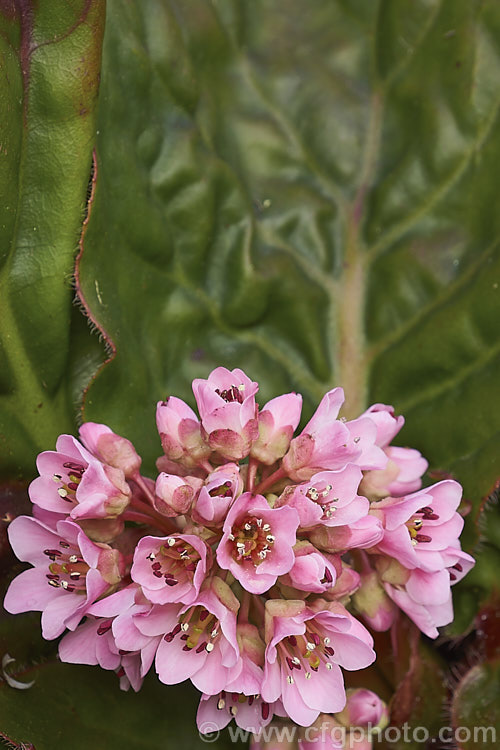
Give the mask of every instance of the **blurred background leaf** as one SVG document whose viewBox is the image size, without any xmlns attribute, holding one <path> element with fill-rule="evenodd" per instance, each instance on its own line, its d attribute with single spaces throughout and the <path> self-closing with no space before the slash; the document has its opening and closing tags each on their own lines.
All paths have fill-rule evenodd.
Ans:
<svg viewBox="0 0 500 750">
<path fill-rule="evenodd" d="M 499 400 L 500 314 L 500 219 L 494 199 L 496 176 L 491 167 L 500 155 L 498 75 L 500 71 L 500 10 L 495 2 L 319 2 L 307 7 L 298 0 L 280 3 L 187 0 L 183 1 L 109 2 L 99 114 L 97 187 L 80 267 L 81 293 L 94 319 L 118 350 L 90 387 L 84 405 L 84 418 L 105 421 L 137 442 L 150 467 L 159 450 L 154 428 L 154 403 L 172 392 L 193 402 L 189 382 L 219 364 L 242 367 L 261 383 L 261 401 L 292 387 L 304 393 L 306 416 L 326 389 L 340 383 L 346 389 L 348 413 L 354 414 L 374 400 L 392 403 L 408 418 L 402 441 L 420 447 L 435 468 L 453 470 L 466 485 L 466 493 L 477 504 L 499 474 L 498 441 L 500 411 L 490 407 Z"/>
<path fill-rule="evenodd" d="M 95 115 L 100 73 L 104 10 L 104 0 L 54 0 L 39 3 L 4 0 L 0 3 L 0 202 L 0 474 L 10 478 L 33 475 L 36 452 L 53 444 L 59 433 L 75 429 L 72 381 L 79 373 L 71 350 L 77 333 L 72 330 L 72 317 L 77 331 L 85 330 L 85 346 L 95 346 L 82 315 L 71 315 L 73 263 L 83 220 L 95 132 Z"/>
</svg>

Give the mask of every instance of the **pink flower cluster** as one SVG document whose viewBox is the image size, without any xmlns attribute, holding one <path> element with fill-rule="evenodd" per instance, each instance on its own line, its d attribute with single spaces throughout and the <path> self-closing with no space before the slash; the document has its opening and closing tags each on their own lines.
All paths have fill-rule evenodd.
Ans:
<svg viewBox="0 0 500 750">
<path fill-rule="evenodd" d="M 421 489 L 427 463 L 417 450 L 390 446 L 405 421 L 388 406 L 376 404 L 352 422 L 338 417 L 344 394 L 340 387 L 327 392 L 307 425 L 294 437 L 301 416 L 302 396 L 291 392 L 273 399 L 260 409 L 255 398 L 259 387 L 244 372 L 220 367 L 192 384 L 199 415 L 176 396 L 157 404 L 157 424 L 163 450 L 155 481 L 141 474 L 141 460 L 131 443 L 101 424 L 87 423 L 80 428 L 80 441 L 65 434 L 58 439 L 56 449 L 38 456 L 39 477 L 29 486 L 34 517 L 18 516 L 9 527 L 10 542 L 18 558 L 32 565 L 12 581 L 3 604 L 10 613 L 41 610 L 43 636 L 49 640 L 63 635 L 58 650 L 63 661 L 98 665 L 118 673 L 123 687 L 137 690 L 153 662 L 160 681 L 172 685 L 190 679 L 201 693 L 198 726 L 224 727 L 233 717 L 242 728 L 257 731 L 278 715 L 308 727 L 322 714 L 339 714 L 346 705 L 343 671 L 364 669 L 376 659 L 370 630 L 388 629 L 401 609 L 432 639 L 453 617 L 450 587 L 469 571 L 475 560 L 461 550 L 459 540 L 463 522 L 457 511 L 462 488 L 451 479 Z"/>
</svg>

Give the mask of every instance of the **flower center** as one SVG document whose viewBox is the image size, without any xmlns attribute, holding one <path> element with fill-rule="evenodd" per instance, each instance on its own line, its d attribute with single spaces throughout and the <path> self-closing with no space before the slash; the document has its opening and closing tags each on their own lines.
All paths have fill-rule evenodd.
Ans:
<svg viewBox="0 0 500 750">
<path fill-rule="evenodd" d="M 432 541 L 432 538 L 429 534 L 421 533 L 425 521 L 434 520 L 439 520 L 439 515 L 435 514 L 433 510 L 430 506 L 425 506 L 418 511 L 406 524 L 411 538 L 412 545 L 415 546 L 419 543 L 428 543 Z M 429 532 L 429 526 L 424 529 Z"/>
<path fill-rule="evenodd" d="M 208 493 L 212 498 L 217 497 L 232 497 L 232 488 L 230 482 L 225 482 L 219 486 L 212 489 Z"/>
<path fill-rule="evenodd" d="M 333 486 L 331 484 L 327 484 L 322 490 L 316 487 L 309 488 L 306 493 L 306 497 L 319 505 L 323 511 L 323 519 L 327 519 L 331 517 L 336 510 L 336 507 L 332 507 L 332 503 L 335 503 L 339 501 L 339 497 L 332 497 Z"/>
<path fill-rule="evenodd" d="M 80 483 L 86 467 L 80 464 L 72 462 L 65 462 L 62 467 L 66 470 L 66 477 L 61 474 L 54 474 L 52 478 L 59 486 L 57 491 L 60 497 L 66 501 L 74 504 L 77 502 L 75 493 Z"/>
<path fill-rule="evenodd" d="M 186 614 L 182 616 L 171 632 L 166 634 L 163 639 L 167 642 L 172 642 L 175 637 L 179 634 L 180 640 L 185 641 L 182 651 L 191 651 L 194 649 L 196 654 L 205 651 L 208 653 L 212 652 L 221 632 L 218 619 L 204 607 L 197 605 L 189 610 Z"/>
<path fill-rule="evenodd" d="M 228 693 L 225 691 L 220 691 L 217 703 L 217 710 L 221 710 L 226 709 L 231 716 L 235 717 L 238 712 L 240 706 L 246 703 L 250 706 L 252 706 L 255 700 L 259 699 L 260 695 L 252 695 L 248 696 L 240 693 Z M 261 714 L 263 719 L 268 720 L 270 708 L 268 703 L 261 701 Z"/>
<path fill-rule="evenodd" d="M 52 561 L 48 567 L 49 573 L 45 574 L 48 580 L 48 584 L 55 588 L 60 587 L 67 591 L 82 594 L 86 594 L 86 575 L 89 569 L 89 566 L 82 557 L 79 549 L 74 547 L 62 539 L 59 543 L 60 549 L 45 549 L 44 554 Z"/>
<path fill-rule="evenodd" d="M 149 554 L 146 559 L 150 561 L 152 573 L 156 578 L 163 578 L 166 585 L 173 586 L 186 581 L 192 582 L 197 565 L 200 560 L 200 556 L 194 548 L 183 540 L 173 537 L 169 537 L 156 551 Z"/>
<path fill-rule="evenodd" d="M 243 394 L 245 386 L 243 384 L 238 386 L 232 385 L 227 389 L 221 391 L 220 389 L 215 389 L 215 393 L 217 393 L 224 401 L 229 402 L 237 402 L 241 404 L 243 403 Z"/>
<path fill-rule="evenodd" d="M 330 638 L 321 633 L 313 622 L 308 622 L 305 635 L 292 635 L 285 638 L 278 646 L 282 665 L 287 667 L 287 680 L 288 684 L 294 684 L 293 670 L 304 670 L 306 679 L 311 679 L 312 673 L 317 672 L 321 663 L 325 664 L 326 669 L 332 670 L 331 658 L 336 653 L 330 645 Z"/>
<path fill-rule="evenodd" d="M 239 526 L 233 526 L 229 539 L 234 542 L 233 549 L 233 558 L 239 562 L 243 560 L 248 560 L 257 566 L 265 560 L 275 541 L 270 524 L 263 522 L 263 519 L 253 517 L 248 514 L 243 520 Z"/>
</svg>

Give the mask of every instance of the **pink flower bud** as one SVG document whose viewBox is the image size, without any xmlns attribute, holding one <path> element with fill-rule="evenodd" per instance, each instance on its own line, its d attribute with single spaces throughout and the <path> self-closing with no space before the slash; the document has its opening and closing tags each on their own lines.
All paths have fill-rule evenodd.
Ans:
<svg viewBox="0 0 500 750">
<path fill-rule="evenodd" d="M 95 456 L 104 463 L 123 471 L 124 474 L 128 479 L 138 472 L 142 461 L 136 452 L 134 447 L 129 440 L 114 433 L 107 425 L 90 422 L 86 422 L 81 426 L 79 432 L 81 440 L 87 449 Z"/>
<path fill-rule="evenodd" d="M 156 416 L 157 425 L 165 455 L 171 462 L 179 462 L 189 467 L 196 466 L 210 455 L 211 450 L 201 435 L 201 425 L 194 411 L 180 399 L 172 396 L 163 402 L 158 402 Z"/>
<path fill-rule="evenodd" d="M 397 609 L 380 584 L 376 571 L 361 573 L 361 586 L 354 594 L 352 600 L 357 611 L 363 618 L 366 623 L 375 631 L 384 631 L 389 629 L 393 623 L 397 613 Z"/>
<path fill-rule="evenodd" d="M 103 580 L 112 585 L 118 584 L 124 574 L 125 570 L 123 558 L 119 550 L 110 548 L 107 545 L 101 544 L 102 550 L 99 555 L 97 568 L 99 571 Z"/>
<path fill-rule="evenodd" d="M 114 518 L 104 519 L 83 519 L 79 520 L 79 525 L 90 539 L 96 542 L 101 542 L 108 543 L 116 539 L 124 531 L 124 520 L 119 516 Z"/>
<path fill-rule="evenodd" d="M 212 525 L 222 524 L 230 507 L 243 488 L 243 483 L 237 464 L 229 463 L 219 467 L 209 475 L 199 493 L 193 513 L 193 518 L 202 523 Z"/>
<path fill-rule="evenodd" d="M 161 513 L 167 516 L 175 516 L 182 515 L 188 512 L 195 496 L 196 490 L 200 488 L 202 484 L 202 480 L 192 477 L 181 478 L 179 476 L 162 473 L 157 477 L 155 491 L 156 495 L 154 503 L 155 508 Z"/>
<path fill-rule="evenodd" d="M 339 557 L 328 556 L 318 551 L 313 545 L 306 541 L 301 541 L 294 546 L 295 562 L 288 574 L 282 576 L 281 581 L 285 586 L 289 586 L 300 591 L 323 593 L 332 587 L 335 583 L 342 564 Z"/>
<path fill-rule="evenodd" d="M 259 437 L 253 444 L 251 450 L 251 455 L 264 464 L 271 465 L 284 456 L 288 449 L 294 432 L 299 422 L 302 404 L 302 395 L 294 393 L 288 393 L 273 399 L 267 403 L 259 413 L 258 417 Z"/>
<path fill-rule="evenodd" d="M 317 526 L 308 533 L 308 537 L 313 544 L 319 548 L 327 552 L 334 553 L 342 552 L 347 549 L 360 548 L 370 548 L 383 538 L 383 530 L 381 522 L 370 514 L 351 524 L 337 527 Z"/>
<path fill-rule="evenodd" d="M 349 689 L 346 691 L 347 699 L 346 705 L 342 712 L 335 714 L 336 720 L 347 727 L 362 727 L 367 726 L 384 728 L 387 724 L 389 719 L 387 706 L 372 690 L 362 689 Z"/>
</svg>

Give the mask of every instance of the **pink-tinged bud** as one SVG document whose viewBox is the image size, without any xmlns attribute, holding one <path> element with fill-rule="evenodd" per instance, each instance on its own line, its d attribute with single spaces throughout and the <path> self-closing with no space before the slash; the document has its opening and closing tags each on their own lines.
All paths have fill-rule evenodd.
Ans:
<svg viewBox="0 0 500 750">
<path fill-rule="evenodd" d="M 408 448 L 390 446 L 384 450 L 389 460 L 385 469 L 366 472 L 359 490 L 372 501 L 380 500 L 388 496 L 398 497 L 412 493 L 420 489 L 422 484 L 422 476 L 428 468 L 428 463 L 417 450 Z"/>
<path fill-rule="evenodd" d="M 396 480 L 399 473 L 399 469 L 395 462 L 389 460 L 385 469 L 369 471 L 365 472 L 363 479 L 359 487 L 359 492 L 373 502 L 383 499 L 389 495 L 389 486 Z"/>
<path fill-rule="evenodd" d="M 239 460 L 248 455 L 252 444 L 258 437 L 257 406 L 255 400 L 258 384 L 250 380 L 245 373 L 238 369 L 231 371 L 219 366 L 205 379 L 194 379 L 192 386 L 200 415 L 204 433 L 212 450 L 218 453 L 228 460 Z"/>
<path fill-rule="evenodd" d="M 369 626 L 376 631 L 384 631 L 389 629 L 394 622 L 397 612 L 397 608 L 388 596 L 380 584 L 376 571 L 361 574 L 361 586 L 354 594 L 352 600 L 355 608 Z"/>
<path fill-rule="evenodd" d="M 138 472 L 142 461 L 136 452 L 134 447 L 129 440 L 114 433 L 107 425 L 90 422 L 86 422 L 81 426 L 79 432 L 81 440 L 87 449 L 95 456 L 104 463 L 123 471 L 124 474 L 128 479 Z"/>
<path fill-rule="evenodd" d="M 237 464 L 229 463 L 221 466 L 208 475 L 199 493 L 193 513 L 193 518 L 200 523 L 211 525 L 217 525 L 222 524 L 230 507 L 243 488 L 243 482 Z"/>
<path fill-rule="evenodd" d="M 327 591 L 335 584 L 338 574 L 341 570 L 342 564 L 340 557 L 327 556 L 318 551 L 313 545 L 306 541 L 300 541 L 294 546 L 295 562 L 289 573 L 281 577 L 280 581 L 285 585 L 301 591 L 320 593 Z"/>
<path fill-rule="evenodd" d="M 375 562 L 378 575 L 381 581 L 396 586 L 404 586 L 410 578 L 411 571 L 406 568 L 397 560 L 391 557 L 377 556 Z"/>
<path fill-rule="evenodd" d="M 339 713 L 335 714 L 335 719 L 346 727 L 365 727 L 365 726 L 385 728 L 389 720 L 388 710 L 386 705 L 372 690 L 362 689 L 348 689 L 346 692 L 347 700 L 345 708 Z"/>
<path fill-rule="evenodd" d="M 354 548 L 369 548 L 373 546 L 383 538 L 383 528 L 380 520 L 371 515 L 369 515 L 349 525 L 336 527 L 318 526 L 308 532 L 308 537 L 315 546 L 329 553 L 337 553 Z"/>
<path fill-rule="evenodd" d="M 298 744 L 296 740 L 290 739 L 294 734 L 297 728 L 293 723 L 281 721 L 275 724 L 271 722 L 266 733 L 260 733 L 252 734 L 250 739 L 249 750 L 296 750 L 303 745 Z M 276 728 L 276 733 L 271 732 Z M 321 746 L 318 750 L 324 750 Z"/>
<path fill-rule="evenodd" d="M 302 404 L 302 395 L 294 393 L 288 393 L 273 399 L 266 404 L 258 415 L 259 436 L 252 446 L 250 455 L 265 464 L 271 465 L 284 456 L 289 448 L 292 437 L 300 419 Z"/>
<path fill-rule="evenodd" d="M 237 638 L 240 651 L 241 654 L 248 657 L 255 665 L 263 665 L 264 661 L 265 648 L 265 644 L 260 635 L 259 630 L 256 626 L 247 622 L 243 622 L 237 624 Z"/>
<path fill-rule="evenodd" d="M 125 511 L 130 502 L 131 492 L 130 488 L 126 482 L 122 470 L 115 468 L 110 465 L 104 465 L 104 472 L 109 481 L 113 484 L 118 493 L 109 495 L 104 501 L 104 507 L 108 517 L 118 516 Z"/>
<path fill-rule="evenodd" d="M 239 601 L 232 591 L 228 584 L 219 577 L 217 576 L 212 576 L 206 583 L 202 591 L 209 591 L 216 596 L 219 601 L 223 604 L 225 608 L 235 614 L 238 612 L 240 605 Z"/>
<path fill-rule="evenodd" d="M 102 550 L 99 555 L 98 563 L 97 567 L 104 581 L 112 585 L 119 583 L 123 576 L 125 571 L 125 567 L 123 557 L 119 551 L 101 543 Z"/>
<path fill-rule="evenodd" d="M 346 728 L 337 721 L 335 717 L 330 714 L 320 714 L 314 723 L 309 727 L 299 730 L 300 734 L 298 745 L 298 750 L 347 750 L 349 740 Z M 356 750 L 371 750 L 371 743 L 367 746 L 359 743 L 358 737 L 352 747 Z"/>
<path fill-rule="evenodd" d="M 164 515 L 171 517 L 186 514 L 190 509 L 197 490 L 202 486 L 202 480 L 192 477 L 181 478 L 179 476 L 161 473 L 156 480 L 154 505 L 156 510 Z"/>
<path fill-rule="evenodd" d="M 107 519 L 81 519 L 78 523 L 88 537 L 95 542 L 109 543 L 118 537 L 124 530 L 124 520 L 118 516 L 118 517 Z"/>
<path fill-rule="evenodd" d="M 165 455 L 171 462 L 179 462 L 188 467 L 196 466 L 210 455 L 211 450 L 202 436 L 201 431 L 201 424 L 193 410 L 181 399 L 171 396 L 165 402 L 158 402 L 156 416 L 157 425 Z"/>
</svg>

